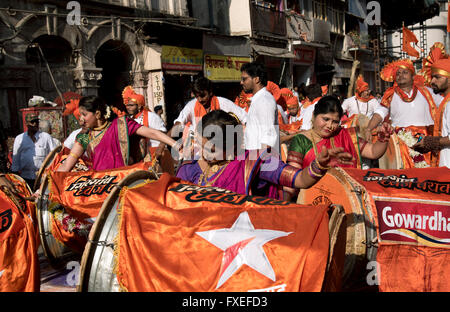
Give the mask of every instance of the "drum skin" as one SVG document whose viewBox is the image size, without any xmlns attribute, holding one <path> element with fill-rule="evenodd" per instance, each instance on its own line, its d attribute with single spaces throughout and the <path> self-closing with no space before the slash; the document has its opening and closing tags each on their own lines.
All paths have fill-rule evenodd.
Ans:
<svg viewBox="0 0 450 312">
<path fill-rule="evenodd" d="M 41 167 L 38 172 L 35 182 L 34 186 L 34 190 L 40 189 L 39 188 L 42 183 L 43 176 L 45 172 L 45 170 L 52 162 L 55 156 L 55 155 L 59 153 L 63 147 L 62 145 L 59 145 L 47 155 Z"/>
<path fill-rule="evenodd" d="M 381 169 L 403 169 L 403 165 L 398 137 L 395 133 L 391 135 L 386 152 L 384 154 L 381 158 L 378 159 L 379 167 Z"/>
<path fill-rule="evenodd" d="M 119 286 L 114 270 L 115 259 L 114 250 L 114 242 L 118 233 L 119 228 L 117 210 L 119 194 L 122 187 L 132 187 L 138 185 L 146 180 L 157 180 L 159 176 L 153 171 L 147 171 L 141 170 L 127 175 L 113 190 L 102 205 L 100 212 L 89 234 L 89 240 L 84 251 L 81 262 L 79 291 L 84 292 L 116 292 L 120 291 Z"/>
<path fill-rule="evenodd" d="M 340 205 L 344 208 L 346 215 L 346 245 L 344 270 L 342 276 L 343 289 L 345 290 L 353 287 L 352 282 L 365 284 L 367 262 L 376 259 L 376 249 L 372 247 L 370 243 L 377 237 L 376 232 L 375 225 L 370 222 L 374 219 L 370 212 L 364 209 L 361 195 L 363 191 L 359 185 L 345 173 L 343 169 L 339 168 L 332 168 L 328 172 L 322 179 L 311 188 L 300 190 L 297 202 L 299 204 L 329 204 Z"/>
<path fill-rule="evenodd" d="M 40 240 L 44 254 L 53 268 L 58 270 L 63 269 L 68 260 L 77 258 L 77 255 L 69 248 L 57 240 L 52 233 L 52 220 L 53 216 L 48 209 L 48 206 L 49 182 L 46 178 L 40 186 L 40 196 L 37 202 L 37 216 Z"/>
</svg>

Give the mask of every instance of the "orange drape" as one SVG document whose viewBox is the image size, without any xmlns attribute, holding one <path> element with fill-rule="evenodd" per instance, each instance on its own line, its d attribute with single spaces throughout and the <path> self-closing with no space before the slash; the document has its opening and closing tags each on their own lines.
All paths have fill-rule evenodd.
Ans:
<svg viewBox="0 0 450 312">
<path fill-rule="evenodd" d="M 328 223 L 327 206 L 310 206 L 293 204 L 266 198 L 241 195 L 214 188 L 206 188 L 182 183 L 177 179 L 165 174 L 156 182 L 149 182 L 137 187 L 122 189 L 119 202 L 120 227 L 117 270 L 118 281 L 124 290 L 135 291 L 241 291 L 260 289 L 282 289 L 286 291 L 320 291 L 323 283 L 328 251 Z M 284 236 L 273 239 L 263 244 L 262 249 L 274 273 L 274 280 L 245 264 L 241 266 L 218 287 L 222 273 L 226 272 L 227 266 L 237 253 L 244 250 L 258 235 L 251 233 L 233 242 L 229 248 L 220 248 L 197 233 L 231 228 L 238 218 L 244 218 L 247 214 L 251 224 L 245 223 L 243 227 L 253 226 L 255 231 L 261 229 L 285 232 Z M 217 238 L 216 245 L 230 243 L 216 235 L 210 235 L 210 239 Z M 254 252 L 255 258 L 262 255 Z M 225 253 L 232 258 L 224 257 Z"/>
</svg>

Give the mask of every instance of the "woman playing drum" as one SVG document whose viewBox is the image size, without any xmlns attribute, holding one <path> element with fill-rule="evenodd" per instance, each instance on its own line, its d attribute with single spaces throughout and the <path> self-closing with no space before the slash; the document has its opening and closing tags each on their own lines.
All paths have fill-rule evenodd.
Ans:
<svg viewBox="0 0 450 312">
<path fill-rule="evenodd" d="M 260 151 L 245 151 L 237 157 L 235 136 L 233 136 L 233 143 L 227 142 L 225 138 L 229 137 L 230 131 L 235 131 L 240 123 L 237 118 L 221 110 L 217 110 L 209 113 L 203 117 L 197 128 L 197 140 L 202 150 L 200 159 L 183 163 L 176 175 L 184 180 L 203 186 L 215 186 L 241 194 L 269 197 L 279 199 L 283 198 L 280 186 L 287 186 L 297 188 L 307 188 L 315 184 L 326 172 L 329 167 L 330 162 L 340 162 L 344 164 L 353 157 L 350 153 L 344 152 L 344 148 L 323 148 L 316 159 L 310 163 L 307 170 L 298 169 L 284 163 L 277 157 L 272 156 L 268 150 Z M 217 127 L 215 131 L 208 131 L 208 127 Z M 237 136 L 242 135 L 241 131 L 236 131 Z M 224 139 L 217 141 L 218 136 Z M 220 131 L 222 136 L 218 135 Z"/>
<path fill-rule="evenodd" d="M 86 151 L 90 160 L 90 169 L 96 171 L 100 170 L 118 168 L 132 164 L 133 156 L 128 153 L 130 142 L 129 137 L 134 134 L 166 143 L 172 147 L 178 146 L 174 140 L 160 131 L 143 126 L 132 120 L 126 117 L 116 118 L 114 114 L 111 110 L 101 98 L 92 96 L 81 98 L 79 105 L 79 110 L 83 121 L 86 127 L 90 129 L 89 133 L 81 133 L 77 135 L 76 142 L 64 164 L 57 170 L 66 172 L 70 171 L 75 164 L 78 158 Z"/>
<path fill-rule="evenodd" d="M 329 166 L 360 168 L 361 164 L 361 157 L 369 159 L 378 159 L 385 153 L 390 136 L 394 132 L 388 123 L 384 123 L 378 133 L 378 140 L 374 143 L 368 142 L 358 137 L 354 128 L 340 128 L 340 121 L 343 115 L 343 110 L 338 99 L 332 96 L 328 96 L 322 98 L 316 105 L 313 113 L 312 124 L 312 129 L 299 134 L 293 138 L 289 147 L 287 163 L 296 168 L 305 168 L 311 164 L 319 154 L 318 150 L 324 147 L 328 148 L 341 147 L 346 152 L 352 155 L 352 160 L 348 163 L 338 163 L 331 161 Z M 292 195 L 296 194 L 293 189 L 284 189 Z"/>
</svg>

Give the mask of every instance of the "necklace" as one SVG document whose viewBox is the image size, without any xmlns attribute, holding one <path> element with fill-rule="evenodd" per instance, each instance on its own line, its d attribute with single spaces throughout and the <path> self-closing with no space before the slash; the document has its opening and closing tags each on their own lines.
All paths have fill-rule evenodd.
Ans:
<svg viewBox="0 0 450 312">
<path fill-rule="evenodd" d="M 316 157 L 317 157 L 319 153 L 317 148 L 316 141 L 314 137 L 314 136 L 318 136 L 320 140 L 319 139 L 319 143 L 321 139 L 322 141 L 322 137 L 318 134 L 315 133 L 314 129 L 311 129 L 311 138 L 314 151 Z M 334 148 L 335 148 L 334 141 L 334 137 L 331 137 L 330 139 L 331 147 Z"/>
<path fill-rule="evenodd" d="M 211 166 L 208 163 L 208 166 L 204 172 L 200 175 L 198 184 L 202 186 L 212 186 L 215 182 L 221 175 L 230 162 L 230 161 L 226 160 L 219 163 L 217 163 Z M 215 177 L 210 181 L 207 180 L 210 178 L 210 173 L 212 178 L 215 174 Z"/>
<path fill-rule="evenodd" d="M 105 122 L 105 123 L 98 127 L 93 129 L 95 131 L 97 131 L 102 130 L 108 126 L 110 122 L 108 121 Z"/>
</svg>

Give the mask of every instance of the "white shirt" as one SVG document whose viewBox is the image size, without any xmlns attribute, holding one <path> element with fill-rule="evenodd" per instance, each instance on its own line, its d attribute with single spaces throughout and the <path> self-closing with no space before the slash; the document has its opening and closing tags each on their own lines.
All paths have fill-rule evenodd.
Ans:
<svg viewBox="0 0 450 312">
<path fill-rule="evenodd" d="M 194 98 L 187 103 L 180 113 L 178 117 L 174 120 L 174 124 L 178 122 L 185 126 L 188 122 L 191 122 L 190 130 L 194 132 L 197 126 L 197 121 L 195 117 L 195 105 L 197 100 Z M 219 102 L 220 109 L 226 112 L 231 112 L 235 114 L 240 120 L 243 125 L 247 122 L 247 112 L 233 102 L 225 98 L 218 96 L 217 98 Z M 172 133 L 172 135 L 179 135 L 179 133 Z"/>
<path fill-rule="evenodd" d="M 164 122 L 160 116 L 154 112 L 148 111 L 148 119 L 149 127 L 163 132 L 167 132 L 167 130 L 164 124 Z M 149 139 L 150 146 L 153 147 L 159 146 L 160 142 L 160 141 Z M 143 119 L 143 114 L 141 114 L 138 118 L 134 119 L 136 122 L 142 125 L 144 124 Z"/>
<path fill-rule="evenodd" d="M 287 124 L 289 122 L 288 117 L 288 115 L 284 111 L 281 105 L 277 104 L 277 108 L 280 113 L 284 123 Z"/>
<path fill-rule="evenodd" d="M 81 132 L 82 128 L 80 128 L 78 129 L 73 131 L 66 139 L 63 144 L 66 147 L 70 149 L 72 149 L 73 146 L 75 142 L 76 138 L 77 135 Z"/>
<path fill-rule="evenodd" d="M 442 130 L 441 135 L 444 137 L 448 137 L 450 140 L 450 103 L 448 103 L 444 110 L 443 115 L 442 126 Z M 440 151 L 439 166 L 445 166 L 449 168 L 450 168 L 450 148 L 445 148 Z"/>
<path fill-rule="evenodd" d="M 38 131 L 34 136 L 36 138 L 36 142 L 34 143 L 26 131 L 15 138 L 13 148 L 13 158 L 11 167 L 11 171 L 16 172 L 20 172 L 20 176 L 26 179 L 35 179 L 37 171 L 40 169 L 46 157 L 56 146 L 50 134 Z"/>
<path fill-rule="evenodd" d="M 317 102 L 313 104 L 302 110 L 300 117 L 303 121 L 300 130 L 310 130 L 312 127 L 312 120 L 314 109 L 317 103 Z"/>
<path fill-rule="evenodd" d="M 277 104 L 272 94 L 264 87 L 253 95 L 248 113 L 246 127 L 244 133 L 244 138 L 245 148 L 248 150 L 254 150 L 263 148 L 263 144 L 276 148 L 278 148 L 279 142 L 278 113 Z"/>
<path fill-rule="evenodd" d="M 392 120 L 392 126 L 395 127 L 422 126 L 434 125 L 434 121 L 429 110 L 429 105 L 426 99 L 419 90 L 414 100 L 410 102 L 404 102 L 398 94 L 394 93 L 391 103 L 390 119 Z M 389 113 L 389 109 L 381 105 L 380 105 L 378 109 L 374 112 L 380 115 L 384 119 Z M 413 91 L 412 89 L 408 95 L 411 98 Z M 432 96 L 434 94 L 432 90 L 431 92 Z M 437 98 L 434 95 L 433 98 Z"/>
<path fill-rule="evenodd" d="M 375 111 L 379 108 L 380 104 L 379 103 L 375 98 L 370 100 L 367 102 L 358 101 L 356 97 L 357 96 L 353 96 L 344 100 L 342 104 L 342 109 L 343 107 L 344 112 L 347 112 L 349 118 L 353 115 L 363 114 L 365 115 L 370 119 Z"/>
<path fill-rule="evenodd" d="M 288 122 L 286 123 L 291 124 L 298 121 L 302 119 L 301 110 L 299 115 L 297 112 L 297 115 L 294 116 L 290 115 L 288 111 L 286 113 L 288 117 Z"/>
</svg>

